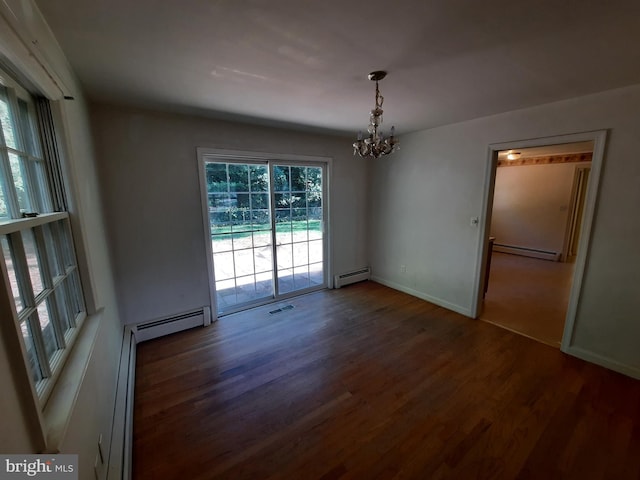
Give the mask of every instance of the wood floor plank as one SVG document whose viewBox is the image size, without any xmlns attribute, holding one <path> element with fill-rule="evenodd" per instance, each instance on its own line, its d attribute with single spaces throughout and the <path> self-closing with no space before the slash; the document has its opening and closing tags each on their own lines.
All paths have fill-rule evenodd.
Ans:
<svg viewBox="0 0 640 480">
<path fill-rule="evenodd" d="M 134 421 L 134 479 L 336 479 L 532 478 L 637 478 L 640 473 L 640 382 L 568 356 L 552 348 L 484 322 L 475 321 L 370 281 L 343 288 L 318 292 L 286 301 L 295 308 L 272 315 L 273 305 L 225 317 L 210 327 L 195 329 L 138 345 Z"/>
</svg>

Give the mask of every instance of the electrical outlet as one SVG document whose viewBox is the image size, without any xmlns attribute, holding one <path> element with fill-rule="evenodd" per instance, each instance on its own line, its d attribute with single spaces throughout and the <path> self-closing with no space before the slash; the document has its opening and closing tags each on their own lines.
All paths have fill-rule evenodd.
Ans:
<svg viewBox="0 0 640 480">
<path fill-rule="evenodd" d="M 471 217 L 470 221 L 470 225 L 474 227 L 477 227 L 479 224 L 479 217 Z"/>
<path fill-rule="evenodd" d="M 407 269 L 406 270 L 406 265 L 400 265 L 400 272 L 402 273 L 406 273 Z"/>
</svg>

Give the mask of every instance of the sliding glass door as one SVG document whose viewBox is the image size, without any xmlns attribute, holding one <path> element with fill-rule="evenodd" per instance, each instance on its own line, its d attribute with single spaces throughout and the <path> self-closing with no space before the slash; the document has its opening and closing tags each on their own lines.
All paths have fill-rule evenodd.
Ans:
<svg viewBox="0 0 640 480">
<path fill-rule="evenodd" d="M 295 166 L 278 164 L 273 166 L 273 187 L 274 193 L 277 271 L 277 291 L 282 294 L 324 285 L 323 249 L 322 167 L 314 166 Z"/>
<path fill-rule="evenodd" d="M 205 161 L 204 166 L 215 295 L 218 315 L 229 313 L 286 296 L 321 288 L 325 286 L 323 191 L 324 166 L 265 161 L 261 162 Z"/>
</svg>

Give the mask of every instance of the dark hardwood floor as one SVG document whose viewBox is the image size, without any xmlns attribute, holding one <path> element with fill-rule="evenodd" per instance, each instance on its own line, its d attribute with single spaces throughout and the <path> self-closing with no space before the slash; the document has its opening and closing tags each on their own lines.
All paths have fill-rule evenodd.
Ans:
<svg viewBox="0 0 640 480">
<path fill-rule="evenodd" d="M 386 479 L 398 478 L 513 479 L 640 479 L 640 382 L 563 354 L 558 350 L 484 322 L 472 320 L 371 281 L 336 290 L 319 292 L 221 319 L 211 327 L 191 330 L 138 345 L 134 421 L 134 479 Z M 268 312 L 286 303 L 296 307 L 273 315 Z"/>
</svg>

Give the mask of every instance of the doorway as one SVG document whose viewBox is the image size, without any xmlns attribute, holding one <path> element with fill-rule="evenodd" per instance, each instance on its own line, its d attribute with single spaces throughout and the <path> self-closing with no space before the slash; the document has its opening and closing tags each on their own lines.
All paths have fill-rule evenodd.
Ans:
<svg viewBox="0 0 640 480">
<path fill-rule="evenodd" d="M 570 346 L 583 271 L 588 252 L 588 236 L 591 226 L 604 147 L 605 131 L 587 133 L 492 145 L 488 173 L 485 183 L 486 216 L 482 229 L 483 237 L 478 282 L 481 287 L 475 307 L 476 317 L 551 345 L 565 349 Z M 563 201 L 553 201 L 553 188 L 562 188 Z M 559 166 L 547 169 L 557 177 L 543 179 L 545 164 Z M 506 178 L 513 192 L 505 197 L 505 192 L 500 190 Z M 518 166 L 532 165 L 527 175 L 524 167 L 517 173 Z M 517 185 L 517 178 L 526 178 L 528 183 Z M 591 166 L 591 175 L 585 175 L 584 168 Z M 568 257 L 573 242 L 575 256 Z M 497 168 L 503 168 L 500 174 L 509 170 L 509 175 L 500 175 Z M 506 156 L 511 153 L 511 160 L 516 163 L 508 163 Z M 585 145 L 589 145 L 592 154 L 585 151 Z M 491 243 L 494 247 L 493 252 L 488 251 Z"/>
<path fill-rule="evenodd" d="M 244 309 L 326 287 L 325 191 L 326 163 L 247 158 L 242 156 L 221 158 L 215 155 L 202 155 L 200 167 L 201 173 L 201 188 L 203 192 L 203 215 L 207 240 L 212 303 L 218 316 L 236 312 Z"/>
</svg>

